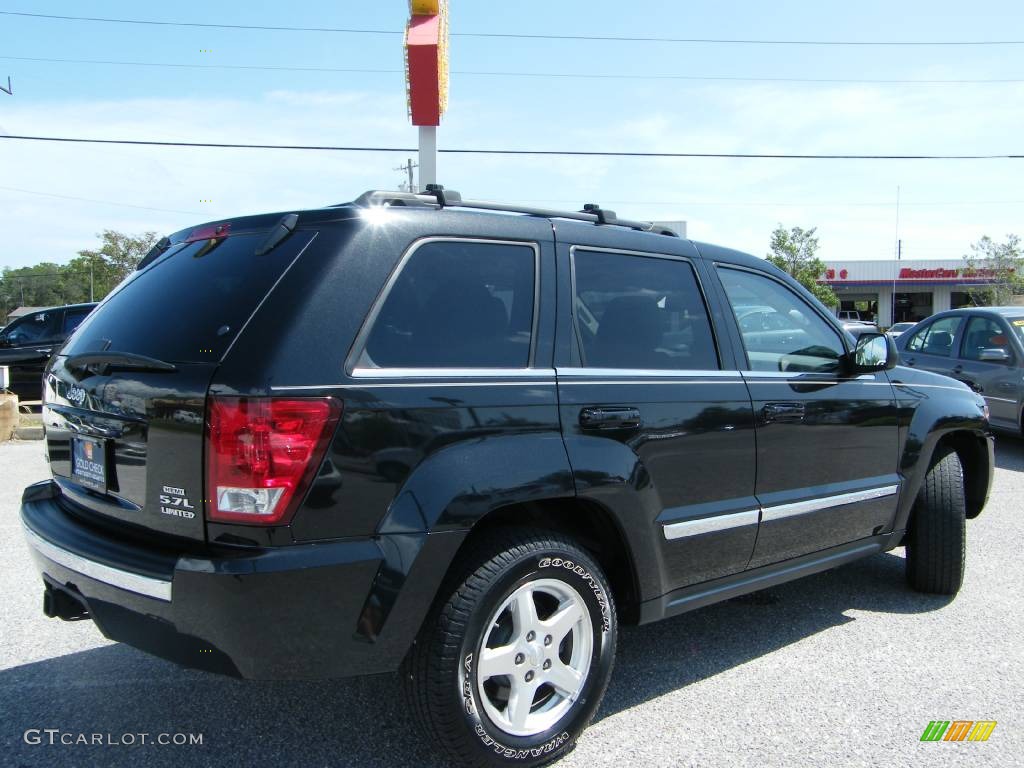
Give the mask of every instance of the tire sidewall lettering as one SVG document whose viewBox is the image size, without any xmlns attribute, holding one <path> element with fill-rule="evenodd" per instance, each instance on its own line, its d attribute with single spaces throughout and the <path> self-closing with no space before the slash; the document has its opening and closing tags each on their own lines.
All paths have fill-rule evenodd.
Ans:
<svg viewBox="0 0 1024 768">
<path fill-rule="evenodd" d="M 590 589 L 600 607 L 603 633 L 611 632 L 611 619 L 608 601 L 603 588 L 598 580 L 594 578 L 592 574 L 574 561 L 557 557 L 543 557 L 538 560 L 538 568 L 554 568 L 569 571 L 582 579 Z"/>
</svg>

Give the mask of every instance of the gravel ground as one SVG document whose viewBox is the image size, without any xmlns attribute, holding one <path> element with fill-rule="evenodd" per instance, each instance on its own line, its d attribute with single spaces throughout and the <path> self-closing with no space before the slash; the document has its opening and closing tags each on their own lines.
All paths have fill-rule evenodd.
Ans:
<svg viewBox="0 0 1024 768">
<path fill-rule="evenodd" d="M 955 601 L 913 594 L 903 584 L 902 549 L 650 626 L 623 630 L 615 673 L 602 709 L 576 749 L 560 766 L 825 766 L 1022 765 L 1024 702 L 1024 621 L 1021 610 L 1024 473 L 1024 442 L 1005 438 L 998 443 L 996 482 L 986 513 L 969 523 L 968 564 L 964 588 Z M 16 517 L 22 486 L 48 476 L 40 442 L 0 444 L 0 713 L 0 765 L 215 766 L 281 765 L 432 766 L 443 764 L 412 728 L 394 676 L 309 684 L 248 683 L 186 670 L 103 639 L 89 622 L 65 623 L 41 615 L 41 585 L 30 564 Z M 202 746 L 27 745 L 22 734 L 30 728 L 57 728 L 71 734 L 202 733 Z M 919 736 L 932 719 L 998 720 L 988 743 L 920 743 Z"/>
</svg>

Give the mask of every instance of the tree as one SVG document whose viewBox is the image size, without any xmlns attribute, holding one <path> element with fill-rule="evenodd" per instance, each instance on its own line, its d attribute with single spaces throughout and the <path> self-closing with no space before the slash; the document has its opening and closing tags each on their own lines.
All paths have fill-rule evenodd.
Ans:
<svg viewBox="0 0 1024 768">
<path fill-rule="evenodd" d="M 139 262 L 151 248 L 156 240 L 156 233 L 147 232 L 134 236 L 106 229 L 99 237 L 103 240 L 97 250 L 83 250 L 66 264 L 47 262 L 28 267 L 5 268 L 0 276 L 0 325 L 11 310 L 19 306 L 52 306 L 69 303 L 78 303 L 94 300 L 99 301 L 136 268 Z"/>
<path fill-rule="evenodd" d="M 64 303 L 66 292 L 64 277 L 61 266 L 57 264 L 45 262 L 31 267 L 13 268 L 5 268 L 0 279 L 0 301 L 4 315 L 18 306 L 49 306 Z"/>
<path fill-rule="evenodd" d="M 815 227 L 808 230 L 797 227 L 787 230 L 780 224 L 772 233 L 770 252 L 767 256 L 768 261 L 792 276 L 828 307 L 835 307 L 839 305 L 839 299 L 829 286 L 819 282 L 826 273 L 826 264 L 816 256 L 819 244 Z"/>
<path fill-rule="evenodd" d="M 1024 293 L 1024 250 L 1022 250 L 1020 238 L 1014 234 L 1008 234 L 1005 243 L 997 243 L 986 235 L 970 246 L 972 253 L 964 256 L 967 267 L 964 273 L 968 279 L 973 276 L 993 281 L 983 285 L 972 286 L 967 290 L 975 304 L 998 306 L 1010 304 L 1013 296 Z"/>
<path fill-rule="evenodd" d="M 112 230 L 104 230 L 101 236 L 103 245 L 97 250 L 82 250 L 68 265 L 68 270 L 76 275 L 79 286 L 85 280 L 85 286 L 93 289 L 89 292 L 98 300 L 108 293 L 135 269 L 140 261 L 152 247 L 157 239 L 156 232 L 145 232 L 135 237 Z"/>
</svg>

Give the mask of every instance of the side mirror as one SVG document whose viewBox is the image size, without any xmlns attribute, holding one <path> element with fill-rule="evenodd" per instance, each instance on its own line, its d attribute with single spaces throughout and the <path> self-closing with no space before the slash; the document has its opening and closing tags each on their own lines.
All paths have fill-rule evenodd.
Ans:
<svg viewBox="0 0 1024 768">
<path fill-rule="evenodd" d="M 981 361 L 1001 363 L 1006 363 L 1011 359 L 1011 355 L 1007 349 L 1003 347 L 996 347 L 994 348 L 985 348 L 980 350 L 978 359 Z"/>
<path fill-rule="evenodd" d="M 866 332 L 859 336 L 852 354 L 852 373 L 869 373 L 884 370 L 890 370 L 895 367 L 898 361 L 898 354 L 893 339 L 885 334 L 874 332 Z"/>
</svg>

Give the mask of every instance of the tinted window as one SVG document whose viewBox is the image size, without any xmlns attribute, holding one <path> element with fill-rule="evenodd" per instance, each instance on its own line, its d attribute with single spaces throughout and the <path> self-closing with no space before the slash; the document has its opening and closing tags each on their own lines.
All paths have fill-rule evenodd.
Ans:
<svg viewBox="0 0 1024 768">
<path fill-rule="evenodd" d="M 998 321 L 985 317 L 972 317 L 969 321 L 965 331 L 962 350 L 962 358 L 976 360 L 981 360 L 981 351 L 987 349 L 1002 349 L 1013 356 L 1009 338 L 1005 330 Z"/>
<path fill-rule="evenodd" d="M 1010 318 L 1010 323 L 1013 328 L 1020 338 L 1021 342 L 1024 343 L 1024 318 Z"/>
<path fill-rule="evenodd" d="M 707 312 L 691 265 L 680 260 L 588 251 L 580 249 L 574 255 L 575 293 L 575 320 L 585 366 L 607 368 L 706 370 L 719 367 Z"/>
<path fill-rule="evenodd" d="M 767 276 L 741 270 L 721 268 L 719 273 L 738 323 L 751 371 L 770 371 L 829 372 L 837 369 L 845 349 L 839 334 L 793 291 Z"/>
<path fill-rule="evenodd" d="M 264 256 L 254 256 L 254 250 L 265 240 L 266 234 L 231 236 L 212 249 L 205 252 L 207 241 L 191 243 L 130 277 L 106 301 L 84 320 L 63 350 L 64 355 L 104 349 L 135 353 L 170 362 L 214 361 L 221 357 L 260 302 L 313 234 L 306 232 L 297 232 Z"/>
<path fill-rule="evenodd" d="M 359 364 L 363 367 L 493 367 L 524 368 L 529 366 L 535 299 L 535 248 L 526 245 L 447 241 L 426 243 L 414 251 L 391 288 L 376 317 Z"/>
<path fill-rule="evenodd" d="M 63 327 L 63 335 L 68 335 L 77 328 L 89 313 L 92 308 L 83 309 L 67 310 L 65 316 Z"/>
<path fill-rule="evenodd" d="M 34 342 L 52 338 L 57 336 L 60 311 L 45 311 L 27 315 L 13 322 L 4 332 L 2 336 L 6 341 L 13 345 L 28 344 Z"/>
<path fill-rule="evenodd" d="M 962 320 L 962 316 L 949 316 L 935 321 L 915 333 L 908 341 L 906 347 L 907 351 L 940 356 L 950 356 L 952 352 L 952 347 L 957 331 Z"/>
</svg>

